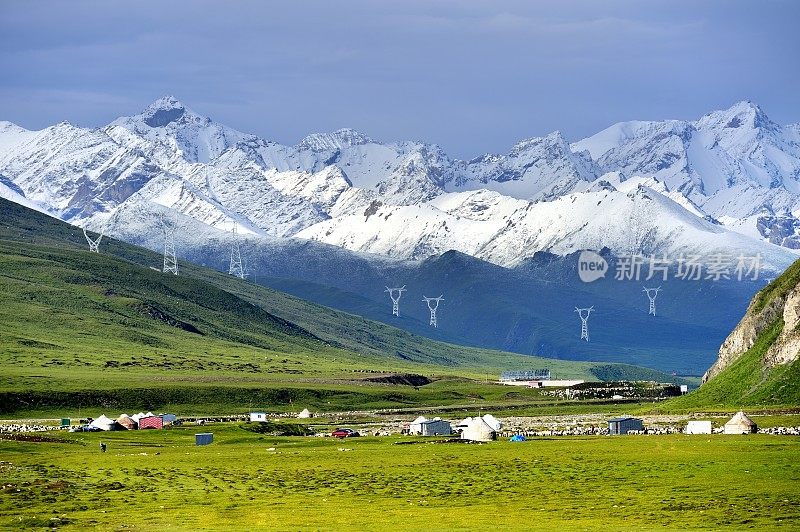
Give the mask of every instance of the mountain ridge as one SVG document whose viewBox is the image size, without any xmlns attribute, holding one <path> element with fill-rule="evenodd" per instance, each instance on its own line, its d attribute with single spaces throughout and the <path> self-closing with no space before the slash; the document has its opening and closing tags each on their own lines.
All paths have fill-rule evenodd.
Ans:
<svg viewBox="0 0 800 532">
<path fill-rule="evenodd" d="M 6 122 L 0 129 L 0 173 L 17 186 L 27 200 L 68 221 L 100 230 L 131 197 L 133 202 L 153 202 L 179 210 L 203 223 L 227 232 L 238 222 L 256 235 L 286 237 L 300 235 L 362 251 L 374 249 L 344 245 L 341 237 L 328 239 L 326 226 L 377 205 L 403 207 L 434 204 L 449 194 L 487 189 L 500 193 L 501 199 L 482 196 L 490 202 L 472 208 L 486 210 L 499 201 L 514 206 L 516 200 L 527 201 L 530 208 L 596 191 L 610 176 L 619 183 L 642 174 L 656 194 L 664 195 L 699 217 L 720 222 L 724 227 L 754 239 L 789 248 L 800 247 L 800 184 L 800 146 L 796 129 L 776 125 L 753 102 L 739 102 L 726 110 L 709 113 L 696 122 L 680 121 L 618 123 L 592 137 L 569 144 L 558 131 L 517 142 L 506 155 L 487 154 L 468 160 L 451 159 L 438 145 L 413 142 L 381 143 L 356 130 L 344 128 L 328 133 L 313 133 L 291 147 L 232 129 L 195 112 L 178 99 L 168 95 L 152 103 L 140 114 L 116 119 L 101 129 L 85 129 L 62 123 L 33 133 Z M 469 249 L 461 245 L 451 246 L 445 234 L 418 230 L 415 243 L 403 258 L 425 258 L 419 250 Z M 155 180 L 193 183 L 192 201 L 183 194 L 164 195 L 164 187 L 149 185 Z M 540 251 L 568 252 L 579 244 L 571 239 L 563 245 L 545 239 L 524 254 Z M 506 248 L 499 256 L 512 256 L 515 250 L 513 233 L 498 234 L 492 246 Z M 698 173 L 697 167 L 716 168 L 714 161 L 739 174 L 721 182 L 713 172 Z M 607 215 L 602 211 L 572 213 L 580 222 Z M 586 248 L 615 247 L 596 235 Z M 433 209 L 430 214 L 440 226 L 449 215 Z M 618 227 L 607 233 L 619 240 L 626 228 Z M 662 220 L 648 221 L 655 232 Z M 534 220 L 523 218 L 528 227 L 535 230 Z M 743 164 L 762 164 L 754 171 Z M 381 239 L 375 231 L 367 239 Z M 20 194 L 2 192 L 11 199 Z M 136 213 L 139 206 L 123 210 Z M 779 265 L 789 265 L 789 255 Z M 466 223 L 473 231 L 480 225 Z"/>
</svg>

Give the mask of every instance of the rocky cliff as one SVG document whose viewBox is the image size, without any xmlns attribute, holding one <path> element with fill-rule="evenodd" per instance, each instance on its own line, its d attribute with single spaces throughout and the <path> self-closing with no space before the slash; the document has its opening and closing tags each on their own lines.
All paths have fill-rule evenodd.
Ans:
<svg viewBox="0 0 800 532">
<path fill-rule="evenodd" d="M 756 342 L 763 333 L 775 324 L 776 320 L 782 320 L 782 327 L 778 336 L 769 346 L 761 357 L 761 363 L 765 370 L 779 365 L 791 363 L 800 358 L 800 282 L 800 260 L 754 297 L 744 317 L 722 344 L 717 360 L 702 378 L 704 383 L 713 378 L 740 359 Z"/>
</svg>

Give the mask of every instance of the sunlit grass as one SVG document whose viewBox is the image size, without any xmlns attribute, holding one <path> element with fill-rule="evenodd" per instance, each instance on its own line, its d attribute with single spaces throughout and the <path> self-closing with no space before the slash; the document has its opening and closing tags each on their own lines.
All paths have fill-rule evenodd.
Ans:
<svg viewBox="0 0 800 532">
<path fill-rule="evenodd" d="M 599 529 L 722 528 L 792 529 L 800 518 L 800 439 L 762 436 L 721 436 L 601 437 L 534 439 L 524 443 L 394 445 L 396 437 L 339 440 L 257 435 L 230 424 L 156 431 L 65 435 L 81 444 L 0 442 L 1 472 L 5 486 L 0 493 L 0 526 L 40 526 L 54 517 L 79 528 L 90 527 L 281 529 L 350 527 L 356 529 L 430 529 L 433 522 L 443 529 L 471 529 L 487 526 L 503 529 L 529 529 L 533 526 Z M 213 431 L 215 442 L 208 447 L 194 447 L 194 432 Z M 100 454 L 97 443 L 107 442 L 108 453 Z"/>
</svg>

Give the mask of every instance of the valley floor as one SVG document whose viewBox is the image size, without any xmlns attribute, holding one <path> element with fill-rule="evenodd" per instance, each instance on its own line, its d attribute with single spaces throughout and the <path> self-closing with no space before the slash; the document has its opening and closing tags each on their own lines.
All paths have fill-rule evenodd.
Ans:
<svg viewBox="0 0 800 532">
<path fill-rule="evenodd" d="M 250 432 L 231 422 L 198 427 L 188 425 L 167 430 L 99 433 L 48 433 L 49 441 L 16 441 L 9 434 L 0 439 L 0 528 L 45 527 L 160 530 L 167 529 L 301 529 L 408 530 L 497 528 L 502 529 L 718 529 L 722 528 L 797 529 L 800 519 L 800 438 L 762 435 L 652 436 L 534 438 L 522 443 L 499 441 L 484 444 L 438 443 L 427 439 L 396 436 L 351 438 L 277 437 Z M 209 446 L 195 447 L 194 433 L 213 432 L 215 441 Z M 99 451 L 100 440 L 109 446 L 106 454 Z"/>
</svg>

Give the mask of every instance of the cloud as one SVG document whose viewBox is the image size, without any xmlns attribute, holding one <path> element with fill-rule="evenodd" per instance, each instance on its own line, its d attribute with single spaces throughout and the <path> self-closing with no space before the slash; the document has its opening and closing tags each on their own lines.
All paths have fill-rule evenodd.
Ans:
<svg viewBox="0 0 800 532">
<path fill-rule="evenodd" d="M 504 150 L 517 140 L 561 129 L 569 139 L 590 134 L 616 121 L 630 119 L 695 118 L 706 111 L 746 97 L 758 101 L 779 121 L 800 121 L 800 112 L 790 88 L 800 83 L 798 68 L 789 51 L 800 49 L 800 41 L 791 23 L 795 4 L 772 2 L 754 8 L 743 4 L 679 2 L 583 1 L 564 3 L 461 0 L 378 2 L 363 0 L 284 2 L 239 1 L 235 2 L 142 0 L 136 4 L 93 1 L 0 3 L 0 118 L 37 126 L 65 119 L 102 126 L 104 118 L 137 111 L 162 94 L 174 93 L 193 107 L 235 127 L 291 143 L 313 131 L 351 126 L 388 140 L 413 138 L 437 141 L 459 157 Z"/>
</svg>

